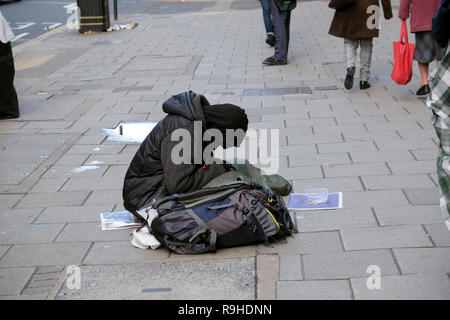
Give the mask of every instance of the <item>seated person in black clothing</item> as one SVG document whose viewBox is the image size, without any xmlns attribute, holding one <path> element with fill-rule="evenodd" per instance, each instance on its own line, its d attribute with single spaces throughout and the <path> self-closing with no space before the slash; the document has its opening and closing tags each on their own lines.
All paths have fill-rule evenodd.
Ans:
<svg viewBox="0 0 450 320">
<path fill-rule="evenodd" d="M 134 212 L 151 205 L 152 201 L 168 194 L 183 193 L 199 189 L 218 176 L 233 169 L 227 163 L 208 163 L 195 161 L 200 154 L 201 159 L 206 146 L 201 138 L 200 144 L 196 138 L 191 139 L 190 157 L 192 161 L 179 163 L 173 159 L 173 152 L 175 147 L 181 143 L 177 139 L 173 140 L 172 134 L 175 130 L 183 128 L 194 138 L 194 127 L 200 127 L 202 136 L 206 129 L 218 129 L 223 135 L 224 142 L 226 129 L 240 129 L 246 132 L 248 127 L 248 120 L 245 111 L 241 108 L 232 104 L 211 105 L 203 95 L 199 95 L 190 91 L 173 96 L 163 103 L 163 110 L 168 116 L 159 121 L 143 142 L 132 160 L 124 179 L 123 194 L 124 206 L 129 212 Z M 238 146 L 243 140 L 233 139 L 233 146 Z"/>
</svg>

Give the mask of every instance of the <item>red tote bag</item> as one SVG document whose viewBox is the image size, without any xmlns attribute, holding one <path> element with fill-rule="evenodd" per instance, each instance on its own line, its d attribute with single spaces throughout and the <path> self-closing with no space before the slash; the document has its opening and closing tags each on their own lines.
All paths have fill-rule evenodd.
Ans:
<svg viewBox="0 0 450 320">
<path fill-rule="evenodd" d="M 406 22 L 405 19 L 402 23 L 400 41 L 393 42 L 394 50 L 394 67 L 392 72 L 391 77 L 397 84 L 401 85 L 405 85 L 411 81 L 412 75 L 412 70 L 414 51 L 414 44 L 408 43 L 408 35 Z"/>
</svg>

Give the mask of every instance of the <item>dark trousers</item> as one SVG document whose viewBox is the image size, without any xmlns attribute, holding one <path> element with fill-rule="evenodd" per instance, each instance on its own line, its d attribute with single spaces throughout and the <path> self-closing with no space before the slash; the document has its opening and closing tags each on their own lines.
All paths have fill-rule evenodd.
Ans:
<svg viewBox="0 0 450 320">
<path fill-rule="evenodd" d="M 290 27 L 291 11 L 280 12 L 275 0 L 271 0 L 271 4 L 272 20 L 274 26 L 275 42 L 275 49 L 274 58 L 282 60 L 287 61 L 288 50 L 289 44 L 290 31 Z"/>
<path fill-rule="evenodd" d="M 10 42 L 6 44 L 0 42 L 0 119 L 9 118 L 15 118 L 19 116 L 19 110 L 17 94 L 13 84 L 15 72 L 12 49 Z"/>
<path fill-rule="evenodd" d="M 273 33 L 273 25 L 271 15 L 271 0 L 259 0 L 261 4 L 263 13 L 263 19 L 266 32 L 266 34 Z"/>
</svg>

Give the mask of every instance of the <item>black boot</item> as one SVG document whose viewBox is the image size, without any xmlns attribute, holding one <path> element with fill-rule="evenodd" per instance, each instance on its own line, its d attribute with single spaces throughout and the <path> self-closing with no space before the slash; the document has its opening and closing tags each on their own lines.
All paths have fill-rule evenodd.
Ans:
<svg viewBox="0 0 450 320">
<path fill-rule="evenodd" d="M 430 88 L 428 84 L 427 84 L 425 85 L 424 85 L 420 88 L 419 89 L 416 93 L 417 96 L 422 96 L 430 94 L 431 91 Z"/>
<path fill-rule="evenodd" d="M 355 67 L 350 67 L 348 68 L 347 69 L 347 74 L 344 83 L 345 88 L 348 90 L 352 89 L 353 85 L 354 76 L 355 72 Z"/>
<path fill-rule="evenodd" d="M 360 81 L 360 89 L 363 90 L 367 89 L 371 87 L 370 83 L 367 81 Z"/>
<path fill-rule="evenodd" d="M 265 42 L 272 47 L 275 45 L 275 38 L 272 34 L 268 34 Z"/>
</svg>

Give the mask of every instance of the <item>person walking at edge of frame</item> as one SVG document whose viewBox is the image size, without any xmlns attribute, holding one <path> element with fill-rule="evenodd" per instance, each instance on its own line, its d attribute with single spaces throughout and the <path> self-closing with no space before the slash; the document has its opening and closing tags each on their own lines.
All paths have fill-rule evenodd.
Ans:
<svg viewBox="0 0 450 320">
<path fill-rule="evenodd" d="M 287 59 L 289 43 L 290 33 L 290 26 L 291 12 L 296 6 L 296 0 L 271 0 L 271 5 L 272 21 L 274 26 L 275 38 L 275 46 L 274 55 L 265 59 L 263 62 L 264 65 L 283 65 L 287 64 Z"/>
<path fill-rule="evenodd" d="M 378 15 L 379 11 L 375 10 L 371 10 L 370 6 L 379 8 L 379 0 L 358 0 L 342 10 L 336 10 L 329 30 L 329 34 L 340 38 L 344 38 L 344 46 L 347 72 L 344 85 L 347 90 L 352 90 L 355 71 L 358 45 L 361 49 L 360 54 L 360 89 L 364 90 L 371 87 L 369 82 L 372 54 L 373 42 L 373 38 L 379 36 L 379 26 L 373 25 L 373 21 L 379 21 L 374 19 L 374 15 Z M 390 0 L 381 0 L 385 20 L 390 20 L 393 16 Z"/>
<path fill-rule="evenodd" d="M 13 84 L 15 72 L 11 41 L 14 37 L 14 35 L 6 20 L 0 11 L 0 77 L 1 81 L 0 90 L 0 120 L 19 118 L 19 108 L 17 94 Z"/>
<path fill-rule="evenodd" d="M 446 54 L 443 58 L 437 69 L 434 70 L 430 76 L 430 95 L 428 96 L 427 105 L 432 112 L 432 122 L 436 132 L 439 142 L 437 161 L 437 171 L 440 193 L 440 206 L 446 227 L 450 232 L 450 0 L 442 0 L 438 10 L 432 21 L 431 37 L 442 48 L 447 48 Z"/>
<path fill-rule="evenodd" d="M 416 93 L 417 96 L 427 96 L 430 92 L 430 88 L 428 83 L 429 65 L 432 61 L 436 60 L 438 66 L 446 52 L 447 47 L 441 48 L 431 36 L 432 20 L 440 4 L 440 0 L 401 0 L 398 16 L 401 20 L 405 20 L 410 17 L 410 31 L 415 34 L 415 45 L 414 58 L 418 63 L 421 79 L 421 86 Z"/>
</svg>

